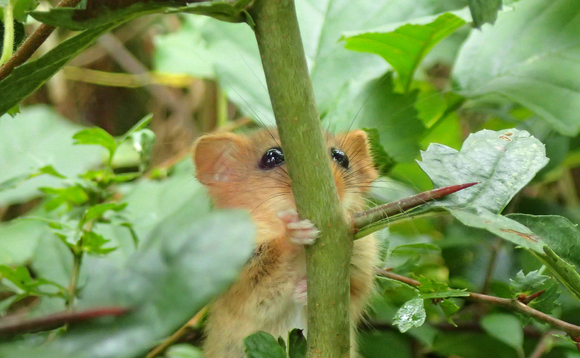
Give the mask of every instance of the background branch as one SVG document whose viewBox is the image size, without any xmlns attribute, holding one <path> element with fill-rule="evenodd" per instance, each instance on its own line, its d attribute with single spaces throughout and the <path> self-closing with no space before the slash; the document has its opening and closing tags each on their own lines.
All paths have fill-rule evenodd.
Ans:
<svg viewBox="0 0 580 358">
<path fill-rule="evenodd" d="M 24 42 L 13 55 L 4 65 L 0 67 L 0 81 L 7 77 L 16 67 L 26 62 L 46 40 L 55 29 L 56 27 L 44 24 L 41 24 Z M 80 0 L 62 0 L 56 7 L 73 7 L 77 6 Z"/>
<path fill-rule="evenodd" d="M 463 298 L 477 302 L 481 302 L 498 306 L 512 310 L 536 319 L 552 326 L 569 334 L 572 338 L 580 336 L 580 327 L 553 317 L 530 307 L 516 299 L 501 298 L 488 295 L 470 292 L 469 295 Z M 381 269 L 377 269 L 376 271 L 379 275 L 417 287 L 422 285 L 419 281 Z"/>
</svg>

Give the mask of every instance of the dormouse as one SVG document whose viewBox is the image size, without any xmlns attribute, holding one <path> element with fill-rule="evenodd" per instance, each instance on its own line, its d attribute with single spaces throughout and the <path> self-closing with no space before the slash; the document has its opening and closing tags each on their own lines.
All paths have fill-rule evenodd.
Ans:
<svg viewBox="0 0 580 358">
<path fill-rule="evenodd" d="M 241 208 L 249 211 L 258 228 L 255 253 L 238 278 L 237 282 L 211 304 L 207 323 L 204 350 L 205 358 L 245 358 L 243 339 L 256 331 L 266 331 L 277 337 L 287 337 L 288 332 L 294 328 L 306 329 L 307 280 L 304 253 L 304 246 L 315 242 L 318 230 L 309 220 L 299 220 L 292 193 L 292 189 L 278 135 L 275 129 L 265 128 L 249 135 L 226 133 L 209 134 L 198 139 L 194 148 L 194 158 L 198 180 L 207 187 L 216 207 L 221 208 Z M 325 134 L 329 156 L 340 201 L 346 215 L 364 209 L 366 193 L 378 175 L 371 158 L 366 133 L 360 129 L 337 135 Z M 373 286 L 377 250 L 375 238 L 371 235 L 354 242 L 353 254 L 351 262 L 351 357 L 356 357 L 356 341 L 354 330 L 361 317 Z"/>
</svg>

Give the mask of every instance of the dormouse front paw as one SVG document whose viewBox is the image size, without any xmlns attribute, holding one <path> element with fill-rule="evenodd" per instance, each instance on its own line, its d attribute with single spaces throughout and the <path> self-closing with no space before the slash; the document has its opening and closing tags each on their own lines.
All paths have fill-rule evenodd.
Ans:
<svg viewBox="0 0 580 358">
<path fill-rule="evenodd" d="M 282 220 L 285 225 L 290 241 L 295 244 L 304 245 L 313 245 L 320 233 L 313 223 L 309 220 L 300 220 L 297 211 L 293 209 L 291 209 L 278 213 L 278 217 Z"/>
</svg>

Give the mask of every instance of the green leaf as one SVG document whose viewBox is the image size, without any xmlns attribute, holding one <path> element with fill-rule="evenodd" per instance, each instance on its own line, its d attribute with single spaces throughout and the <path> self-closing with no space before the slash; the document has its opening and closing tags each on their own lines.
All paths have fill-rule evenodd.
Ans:
<svg viewBox="0 0 580 358">
<path fill-rule="evenodd" d="M 519 294 L 529 294 L 534 293 L 541 289 L 544 285 L 545 281 L 549 279 L 549 276 L 541 275 L 538 270 L 532 271 L 525 275 L 521 270 L 516 274 L 516 278 L 514 280 L 510 279 L 510 287 L 514 295 L 515 296 Z"/>
<path fill-rule="evenodd" d="M 81 250 L 89 254 L 104 255 L 109 253 L 117 249 L 116 247 L 103 248 L 103 246 L 110 242 L 112 240 L 106 240 L 103 236 L 92 231 L 85 231 L 82 236 L 82 241 Z"/>
<path fill-rule="evenodd" d="M 323 2 L 297 1 L 297 14 L 301 27 L 306 58 L 308 62 L 319 111 L 323 117 L 331 112 L 343 113 L 345 106 L 350 108 L 350 103 L 338 100 L 354 79 L 364 82 L 381 76 L 387 69 L 387 64 L 379 57 L 344 50 L 344 44 L 338 41 L 345 31 L 361 31 L 392 23 L 404 22 L 410 19 L 431 15 L 443 11 L 439 2 L 398 0 L 365 2 L 363 6 L 356 2 L 343 2 L 335 0 L 327 0 Z M 193 75 L 202 74 L 209 76 L 214 73 L 227 96 L 243 113 L 265 125 L 273 125 L 274 119 L 265 84 L 261 62 L 253 31 L 250 27 L 207 19 L 207 21 L 188 21 L 188 25 L 181 29 L 195 48 L 179 51 L 175 48 L 175 42 L 165 40 L 163 54 L 173 53 L 172 60 L 165 61 L 163 71 L 179 72 L 184 70 L 184 65 L 191 63 L 198 66 L 186 72 Z M 342 122 L 333 129 L 344 131 L 350 127 L 346 124 Z M 233 52 L 242 61 L 231 61 Z M 166 64 L 175 62 L 182 65 L 172 68 Z M 199 31 L 203 39 L 197 40 Z M 205 48 L 203 52 L 196 50 L 201 47 Z M 352 121 L 354 115 L 347 120 Z"/>
<path fill-rule="evenodd" d="M 430 17 L 392 29 L 393 26 L 374 29 L 364 33 L 355 35 L 348 35 L 342 38 L 346 41 L 345 49 L 377 54 L 386 60 L 397 72 L 404 89 L 408 92 L 414 73 L 423 59 L 436 44 L 467 22 L 463 19 L 451 13 L 445 13 L 434 19 Z"/>
<path fill-rule="evenodd" d="M 198 348 L 189 344 L 177 344 L 170 346 L 165 354 L 165 358 L 203 358 L 203 352 Z"/>
<path fill-rule="evenodd" d="M 523 188 L 547 162 L 543 144 L 525 131 L 511 129 L 494 132 L 485 130 L 469 135 L 459 152 L 443 145 L 431 144 L 426 151 L 422 153 L 422 160 L 419 164 L 432 180 L 435 187 L 440 187 L 471 182 L 479 182 L 479 184 L 448 196 L 443 199 L 427 205 L 446 208 L 454 216 L 465 225 L 487 230 L 520 246 L 542 253 L 545 243 L 529 229 L 515 221 L 498 214 L 521 188 Z"/>
<path fill-rule="evenodd" d="M 414 298 L 414 299 L 407 301 L 396 313 L 393 319 L 393 324 L 396 325 L 401 333 L 404 333 L 413 327 L 419 327 L 423 325 L 425 321 L 426 317 L 426 312 L 424 306 L 424 300 L 421 298 Z"/>
<path fill-rule="evenodd" d="M 4 182 L 10 178 L 18 177 L 23 180 L 37 173 L 36 168 L 44 167 L 40 170 L 50 175 L 39 175 L 19 184 L 17 188 L 0 192 L 0 206 L 6 206 L 15 203 L 21 203 L 42 195 L 36 188 L 41 187 L 62 187 L 66 183 L 53 173 L 46 172 L 51 167 L 62 176 L 73 177 L 100 163 L 103 153 L 101 148 L 93 147 L 74 147 L 70 136 L 84 127 L 72 123 L 45 106 L 38 106 L 25 107 L 21 113 L 12 118 L 7 115 L 0 118 L 0 169 L 0 182 Z M 1 93 L 0 102 L 5 98 L 4 92 Z"/>
<path fill-rule="evenodd" d="M 418 281 L 422 284 L 418 288 L 420 292 L 420 297 L 424 299 L 442 298 L 459 297 L 466 297 L 470 294 L 464 290 L 456 289 L 450 289 L 447 284 L 425 277 L 420 277 Z"/>
<path fill-rule="evenodd" d="M 580 275 L 573 265 L 571 265 L 560 257 L 552 250 L 548 246 L 544 246 L 544 253 L 538 255 L 552 271 L 565 286 L 580 300 Z"/>
<path fill-rule="evenodd" d="M 53 195 L 45 204 L 45 210 L 49 212 L 66 203 L 69 209 L 73 206 L 81 205 L 88 201 L 88 195 L 84 189 L 79 186 L 71 186 L 64 188 L 52 188 L 48 187 L 38 188 L 44 193 Z"/>
<path fill-rule="evenodd" d="M 379 131 L 374 128 L 362 128 L 367 133 L 367 137 L 370 148 L 371 154 L 375 165 L 381 176 L 390 174 L 389 173 L 396 163 L 394 159 L 388 155 L 388 154 L 381 145 Z"/>
<path fill-rule="evenodd" d="M 88 128 L 74 134 L 73 139 L 75 140 L 74 144 L 81 145 L 98 145 L 103 147 L 109 151 L 110 158 L 112 158 L 117 148 L 117 144 L 115 140 L 111 135 L 101 128 L 97 127 Z"/>
<path fill-rule="evenodd" d="M 523 344 L 523 330 L 520 321 L 513 315 L 501 313 L 496 313 L 485 316 L 481 321 L 482 328 L 491 336 L 513 348 L 517 351 L 520 357 L 524 357 Z"/>
<path fill-rule="evenodd" d="M 101 35 L 120 24 L 109 25 L 87 30 L 62 42 L 37 60 L 30 61 L 18 67 L 7 77 L 0 81 L 0 91 L 3 95 L 0 99 L 0 115 L 2 115 L 15 106 L 26 97 L 35 91 L 73 58 L 87 47 Z"/>
<path fill-rule="evenodd" d="M 83 222 L 87 222 L 101 217 L 106 211 L 112 210 L 118 212 L 124 209 L 127 205 L 127 203 L 118 204 L 116 203 L 102 203 L 104 204 L 99 204 L 91 207 L 86 211 L 83 217 Z"/>
<path fill-rule="evenodd" d="M 451 317 L 454 314 L 459 310 L 459 306 L 452 301 L 453 300 L 446 299 L 438 303 L 438 306 L 441 307 L 442 311 L 443 311 L 447 321 L 452 325 L 456 327 L 458 327 L 457 326 Z"/>
<path fill-rule="evenodd" d="M 560 295 L 557 282 L 553 279 L 551 277 L 542 275 L 537 271 L 531 271 L 527 274 L 524 275 L 523 271 L 519 271 L 514 280 L 510 279 L 510 289 L 512 298 L 517 297 L 522 294 L 527 296 L 542 291 L 546 291 L 539 296 L 526 304 L 529 306 L 545 313 L 550 314 L 559 304 L 557 301 Z"/>
<path fill-rule="evenodd" d="M 406 94 L 394 93 L 392 73 L 388 73 L 380 78 L 367 83 L 360 89 L 356 89 L 356 95 L 347 92 L 337 101 L 346 102 L 340 112 L 329 114 L 324 120 L 326 126 L 340 130 L 348 128 L 376 128 L 380 136 L 380 143 L 392 159 L 397 162 L 411 162 L 417 157 L 420 148 L 419 143 L 426 129 L 424 124 L 417 116 L 417 112 L 414 107 L 417 97 L 417 90 Z M 386 112 L 385 108 L 390 108 Z"/>
<path fill-rule="evenodd" d="M 487 23 L 494 24 L 497 18 L 497 14 L 500 9 L 501 11 L 502 4 L 502 0 L 468 0 L 468 4 L 473 20 L 475 27 L 480 28 L 483 24 Z"/>
<path fill-rule="evenodd" d="M 45 174 L 61 179 L 66 179 L 67 177 L 60 173 L 51 165 L 46 165 L 48 166 L 41 167 L 38 171 L 37 173 L 33 174 L 33 176 L 42 175 L 40 174 Z"/>
<path fill-rule="evenodd" d="M 483 211 L 498 213 L 503 209 L 516 193 L 520 191 L 548 161 L 545 155 L 544 145 L 538 140 L 525 131 L 512 129 L 497 131 L 484 130 L 471 134 L 465 141 L 460 151 L 444 146 L 436 144 L 431 144 L 426 151 L 421 153 L 422 159 L 419 164 L 432 180 L 435 187 L 440 187 L 471 182 L 479 182 L 479 184 L 446 197 L 442 200 L 437 202 L 438 206 L 452 206 L 456 208 L 471 209 L 478 213 Z"/>
<path fill-rule="evenodd" d="M 307 341 L 304 335 L 302 330 L 298 329 L 293 329 L 289 335 L 289 349 L 288 358 L 306 358 L 307 345 Z"/>
<path fill-rule="evenodd" d="M 548 216 L 537 216 L 521 214 L 510 214 L 508 217 L 524 225 L 528 228 L 536 235 L 541 238 L 544 243 L 548 245 L 550 253 L 546 252 L 545 248 L 538 255 L 561 280 L 568 280 L 563 284 L 567 287 L 580 298 L 580 277 L 579 273 L 580 267 L 580 232 L 575 224 L 571 223 L 567 218 L 552 215 Z"/>
<path fill-rule="evenodd" d="M 27 16 L 28 16 L 28 12 L 36 8 L 38 4 L 39 3 L 35 0 L 18 0 L 14 1 L 14 16 L 17 21 L 22 23 L 26 22 Z"/>
<path fill-rule="evenodd" d="M 220 211 L 197 220 L 191 220 L 191 211 L 187 211 L 187 217 L 170 218 L 158 225 L 148 244 L 143 246 L 120 267 L 111 259 L 88 256 L 84 259 L 83 291 L 77 305 L 78 309 L 113 306 L 134 308 L 132 312 L 124 316 L 102 320 L 96 320 L 72 327 L 52 342 L 38 349 L 59 349 L 62 357 L 68 357 L 82 350 L 84 357 L 108 356 L 113 357 L 124 357 L 143 356 L 153 342 L 159 341 L 173 332 L 236 279 L 238 274 L 253 252 L 255 228 L 248 214 L 240 211 Z M 4 353 L 0 347 L 0 357 Z"/>
<path fill-rule="evenodd" d="M 522 214 L 509 214 L 508 217 L 528 227 L 534 234 L 538 236 L 559 256 L 580 270 L 580 231 L 577 225 L 572 223 L 566 218 L 554 215 L 538 216 Z"/>
<path fill-rule="evenodd" d="M 485 26 L 479 31 L 473 31 L 461 49 L 454 67 L 453 76 L 457 84 L 457 90 L 461 95 L 471 98 L 492 94 L 499 94 L 519 103 L 531 110 L 548 122 L 563 135 L 574 136 L 580 132 L 580 63 L 577 59 L 577 54 L 580 47 L 580 22 L 573 20 L 580 15 L 580 8 L 576 0 L 529 0 L 512 3 L 513 10 L 500 15 L 493 27 Z"/>
<path fill-rule="evenodd" d="M 32 174 L 22 174 L 8 179 L 0 183 L 0 191 L 3 191 L 15 188 L 20 184 L 30 178 Z"/>
<path fill-rule="evenodd" d="M 246 356 L 249 358 L 286 358 L 286 354 L 285 350 L 281 347 L 273 336 L 268 333 L 260 331 L 253 334 L 245 338 L 244 341 Z"/>
<path fill-rule="evenodd" d="M 245 21 L 245 16 L 238 8 L 238 4 L 244 3 L 244 1 L 237 1 L 236 3 L 222 2 L 208 2 L 192 3 L 187 6 L 179 6 L 182 4 L 177 1 L 166 1 L 144 2 L 128 3 L 128 5 L 114 1 L 102 1 L 93 6 L 89 2 L 86 9 L 60 8 L 54 8 L 47 12 L 32 12 L 31 16 L 37 20 L 49 25 L 61 27 L 77 31 L 96 28 L 114 23 L 120 24 L 132 19 L 142 16 L 157 13 L 169 13 L 184 12 L 215 17 L 225 21 L 234 22 L 241 22 Z"/>
</svg>

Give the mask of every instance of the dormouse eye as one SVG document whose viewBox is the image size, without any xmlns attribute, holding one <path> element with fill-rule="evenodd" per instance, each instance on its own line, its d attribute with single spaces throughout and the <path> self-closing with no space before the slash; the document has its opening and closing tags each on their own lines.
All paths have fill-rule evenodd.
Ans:
<svg viewBox="0 0 580 358">
<path fill-rule="evenodd" d="M 281 147 L 275 147 L 267 150 L 262 157 L 259 163 L 259 168 L 263 170 L 270 170 L 275 168 L 284 164 L 284 156 Z"/>
<path fill-rule="evenodd" d="M 347 156 L 344 152 L 340 150 L 335 148 L 331 148 L 331 151 L 330 151 L 332 159 L 338 164 L 345 169 L 349 169 L 349 160 Z"/>
</svg>

